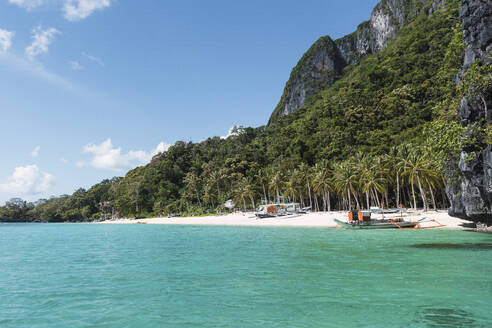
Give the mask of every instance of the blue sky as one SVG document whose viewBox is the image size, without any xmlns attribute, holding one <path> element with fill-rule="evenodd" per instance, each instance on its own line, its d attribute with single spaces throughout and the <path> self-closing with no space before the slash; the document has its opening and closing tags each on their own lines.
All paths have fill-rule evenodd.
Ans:
<svg viewBox="0 0 492 328">
<path fill-rule="evenodd" d="M 0 0 L 0 144 L 4 154 L 0 163 L 0 204 L 14 196 L 32 200 L 72 192 L 79 187 L 87 188 L 105 178 L 124 175 L 130 168 L 147 163 L 151 156 L 178 140 L 199 141 L 211 136 L 225 136 L 232 125 L 257 126 L 265 124 L 278 101 L 291 70 L 308 47 L 321 36 L 328 35 L 335 39 L 354 31 L 358 24 L 368 19 L 377 0 L 356 0 L 334 1 L 253 0 L 245 1 L 215 0 L 204 1 L 192 0 L 169 1 L 119 0 Z"/>
</svg>

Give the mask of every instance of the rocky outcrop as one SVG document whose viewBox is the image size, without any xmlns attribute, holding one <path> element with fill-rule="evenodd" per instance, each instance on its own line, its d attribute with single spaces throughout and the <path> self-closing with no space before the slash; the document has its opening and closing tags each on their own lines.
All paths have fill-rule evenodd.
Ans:
<svg viewBox="0 0 492 328">
<path fill-rule="evenodd" d="M 473 145 L 462 148 L 456 168 L 447 172 L 449 186 L 448 192 L 451 202 L 451 206 L 449 210 L 450 215 L 459 217 L 477 222 L 485 222 L 492 225 L 492 150 L 490 145 Z M 475 61 L 479 59 L 484 63 L 492 63 L 490 58 L 492 50 L 492 0 L 462 0 L 460 13 L 460 17 L 463 27 L 463 36 L 466 49 L 462 72 L 466 72 Z M 459 108 L 459 115 L 462 125 L 468 128 L 466 137 L 472 140 L 477 139 L 475 126 L 480 125 L 491 124 L 491 114 L 486 118 L 483 103 L 474 99 L 462 98 Z M 492 108 L 492 94 L 487 94 L 485 98 L 488 108 Z"/>
<path fill-rule="evenodd" d="M 367 54 L 375 53 L 383 49 L 389 41 L 394 38 L 399 30 L 411 19 L 415 18 L 421 11 L 428 0 L 415 0 L 411 1 L 393 0 L 383 0 L 373 10 L 370 20 L 360 24 L 355 32 L 337 40 L 336 43 L 343 57 L 347 64 L 353 64 L 358 62 L 360 58 Z M 427 13 L 431 14 L 445 5 L 445 0 L 434 0 L 429 2 L 430 7 Z"/>
<path fill-rule="evenodd" d="M 394 38 L 402 27 L 424 10 L 430 15 L 437 10 L 444 7 L 446 0 L 382 0 L 374 9 L 369 20 L 360 24 L 355 32 L 334 41 L 327 36 L 320 39 L 313 45 L 294 68 L 286 85 L 281 99 L 270 118 L 270 122 L 289 114 L 305 104 L 307 98 L 332 85 L 337 79 L 340 73 L 346 65 L 357 63 L 366 54 L 376 53 L 384 48 L 390 40 Z"/>
<path fill-rule="evenodd" d="M 325 36 L 316 41 L 313 45 L 304 55 L 293 70 L 285 87 L 282 97 L 273 114 L 271 120 L 291 113 L 304 104 L 307 98 L 314 95 L 328 86 L 333 84 L 345 65 L 343 58 L 340 55 L 334 42 L 329 36 Z"/>
</svg>

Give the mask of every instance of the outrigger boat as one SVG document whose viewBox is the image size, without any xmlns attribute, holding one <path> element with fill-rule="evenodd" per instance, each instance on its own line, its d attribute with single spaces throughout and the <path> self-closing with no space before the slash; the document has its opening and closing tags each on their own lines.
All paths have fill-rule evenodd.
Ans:
<svg viewBox="0 0 492 328">
<path fill-rule="evenodd" d="M 298 203 L 278 203 L 274 204 L 269 204 L 261 205 L 255 213 L 256 218 L 264 218 L 284 216 L 288 215 L 297 214 L 304 214 L 308 208 L 301 208 Z"/>
<path fill-rule="evenodd" d="M 414 228 L 418 226 L 418 222 L 405 221 L 401 218 L 387 219 L 371 219 L 371 211 L 350 211 L 349 216 L 348 222 L 343 222 L 337 219 L 334 219 L 335 222 L 342 227 L 348 229 L 385 229 L 398 228 L 396 229 Z"/>
</svg>

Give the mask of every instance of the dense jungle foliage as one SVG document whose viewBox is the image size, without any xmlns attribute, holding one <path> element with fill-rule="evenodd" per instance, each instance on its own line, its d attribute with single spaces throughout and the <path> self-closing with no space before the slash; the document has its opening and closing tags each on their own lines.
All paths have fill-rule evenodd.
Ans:
<svg viewBox="0 0 492 328">
<path fill-rule="evenodd" d="M 448 206 L 443 172 L 447 162 L 458 153 L 463 133 L 456 114 L 457 104 L 463 93 L 456 85 L 455 78 L 462 64 L 464 50 L 458 16 L 458 1 L 451 1 L 448 7 L 429 16 L 422 14 L 402 29 L 383 51 L 363 58 L 360 63 L 346 68 L 341 79 L 309 100 L 307 104 L 292 114 L 258 128 L 237 127 L 233 134 L 225 140 L 215 136 L 199 143 L 178 142 L 163 153 L 156 155 L 148 165 L 131 170 L 125 177 L 102 181 L 88 190 L 80 189 L 74 193 L 31 204 L 15 198 L 0 209 L 0 217 L 19 218 L 37 218 L 48 221 L 77 220 L 115 216 L 122 217 L 160 216 L 172 213 L 192 214 L 196 215 L 225 211 L 224 203 L 231 198 L 239 208 L 253 208 L 261 201 L 272 201 L 280 197 L 320 210 L 359 208 L 370 206 L 444 208 Z"/>
</svg>

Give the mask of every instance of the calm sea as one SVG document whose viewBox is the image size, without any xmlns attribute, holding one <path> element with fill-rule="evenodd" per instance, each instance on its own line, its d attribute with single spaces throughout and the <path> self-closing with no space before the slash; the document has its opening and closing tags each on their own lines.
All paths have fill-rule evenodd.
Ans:
<svg viewBox="0 0 492 328">
<path fill-rule="evenodd" d="M 355 231 L 313 228 L 274 228 L 142 225 L 38 224 L 1 224 L 0 229 L 0 327 L 64 327 L 379 327 L 492 327 L 492 235 L 460 231 L 433 230 L 419 231 Z"/>
</svg>

